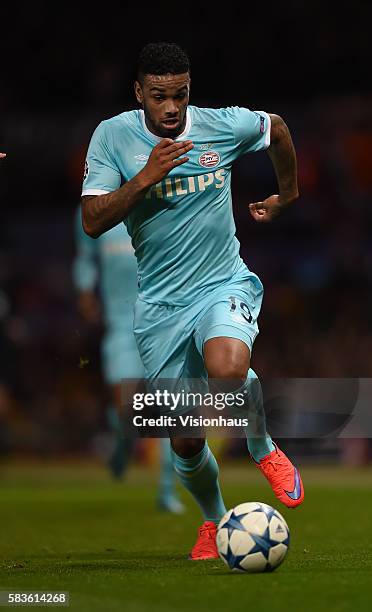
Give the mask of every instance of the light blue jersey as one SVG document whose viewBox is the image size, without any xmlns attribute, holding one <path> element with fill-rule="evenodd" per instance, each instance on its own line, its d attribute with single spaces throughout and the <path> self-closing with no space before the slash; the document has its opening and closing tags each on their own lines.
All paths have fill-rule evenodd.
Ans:
<svg viewBox="0 0 372 612">
<path fill-rule="evenodd" d="M 143 366 L 138 351 L 133 333 L 133 309 L 137 293 L 137 265 L 130 239 L 123 223 L 119 225 L 95 240 L 86 235 L 82 227 L 80 206 L 75 221 L 76 255 L 73 267 L 73 278 L 75 286 L 79 291 L 92 291 L 98 286 L 103 308 L 103 315 L 105 326 L 105 332 L 102 342 L 103 371 L 106 382 L 110 384 L 118 384 L 123 378 L 143 378 Z"/>
<path fill-rule="evenodd" d="M 120 224 L 97 239 L 90 238 L 83 230 L 81 218 L 80 206 L 75 218 L 76 256 L 73 268 L 74 283 L 77 289 L 81 291 L 87 290 L 91 291 L 98 287 L 103 305 L 105 323 L 108 327 L 115 326 L 132 328 L 133 320 L 133 307 L 137 294 L 137 264 L 130 238 L 124 224 Z"/>
<path fill-rule="evenodd" d="M 240 258 L 232 210 L 231 185 L 231 170 L 233 162 L 241 155 L 267 148 L 270 143 L 270 117 L 264 112 L 254 112 L 245 108 L 233 107 L 222 109 L 211 109 L 188 106 L 185 130 L 176 140 L 192 140 L 194 147 L 188 154 L 189 161 L 173 170 L 158 184 L 151 188 L 144 199 L 137 203 L 125 222 L 132 238 L 139 269 L 139 297 L 146 302 L 182 306 L 189 304 L 232 279 L 254 278 Z M 153 148 L 161 139 L 148 131 L 142 110 L 133 110 L 102 122 L 93 134 L 88 151 L 82 195 L 100 195 L 116 190 L 132 178 L 144 167 Z"/>
</svg>

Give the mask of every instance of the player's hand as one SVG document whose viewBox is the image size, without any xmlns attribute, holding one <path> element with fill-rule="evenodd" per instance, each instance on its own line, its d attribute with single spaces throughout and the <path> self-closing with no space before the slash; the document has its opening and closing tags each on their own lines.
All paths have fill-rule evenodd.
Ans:
<svg viewBox="0 0 372 612">
<path fill-rule="evenodd" d="M 6 157 L 6 153 L 0 153 L 0 159 L 2 159 Z"/>
<path fill-rule="evenodd" d="M 142 176 L 146 179 L 150 186 L 159 182 L 173 169 L 189 161 L 189 157 L 185 156 L 193 147 L 193 143 L 189 140 L 177 142 L 169 138 L 165 138 L 156 145 L 152 151 L 146 165 L 141 172 Z"/>
<path fill-rule="evenodd" d="M 282 211 L 290 202 L 283 203 L 279 195 L 273 195 L 263 201 L 249 204 L 250 212 L 255 221 L 260 222 L 269 222 L 276 218 Z"/>
</svg>

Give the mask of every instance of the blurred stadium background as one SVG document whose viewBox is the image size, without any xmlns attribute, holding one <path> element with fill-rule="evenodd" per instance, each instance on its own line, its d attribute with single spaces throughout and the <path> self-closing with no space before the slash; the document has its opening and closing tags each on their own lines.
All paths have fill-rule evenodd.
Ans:
<svg viewBox="0 0 372 612">
<path fill-rule="evenodd" d="M 271 227 L 254 224 L 246 205 L 277 190 L 272 170 L 265 153 L 240 159 L 232 176 L 236 225 L 244 260 L 263 279 L 265 294 L 253 364 L 260 377 L 372 377 L 372 309 L 372 89 L 371 4 L 361 0 L 352 3 L 296 2 L 234 5 L 192 4 L 53 4 L 37 1 L 1 7 L 0 149 L 9 155 L 0 164 L 0 443 L 1 525 L 0 590 L 71 590 L 71 609 L 93 612 L 131 610 L 160 612 L 204 609 L 246 611 L 254 602 L 255 612 L 288 610 L 288 601 L 300 602 L 302 611 L 370 610 L 371 594 L 370 499 L 371 495 L 370 440 L 361 438 L 341 442 L 335 435 L 280 442 L 299 462 L 307 491 L 306 503 L 297 512 L 283 510 L 291 530 L 291 551 L 281 569 L 273 575 L 232 576 L 218 563 L 190 564 L 186 558 L 200 517 L 190 496 L 180 493 L 188 511 L 181 518 L 159 513 L 155 504 L 159 446 L 147 440 L 137 448 L 136 461 L 123 485 L 112 482 L 105 466 L 112 442 L 106 421 L 106 395 L 101 372 L 99 345 L 103 328 L 84 323 L 78 313 L 71 268 L 74 255 L 73 218 L 79 200 L 84 157 L 92 131 L 101 120 L 133 107 L 134 66 L 140 48 L 151 40 L 175 41 L 189 53 L 192 67 L 192 103 L 201 106 L 240 105 L 282 114 L 291 129 L 298 154 L 301 199 Z M 251 498 L 278 505 L 268 486 L 246 457 L 245 444 L 237 440 L 212 445 L 221 465 L 221 479 L 227 507 Z"/>
<path fill-rule="evenodd" d="M 55 16 L 47 6 L 24 5 L 12 27 L 2 32 L 2 85 L 0 93 L 0 149 L 9 155 L 0 168 L 0 195 L 2 204 L 0 260 L 0 452 L 3 458 L 103 458 L 108 441 L 105 414 L 106 401 L 100 366 L 99 343 L 103 328 L 86 325 L 79 317 L 70 271 L 74 254 L 73 215 L 79 201 L 83 162 L 91 133 L 101 120 L 135 106 L 132 90 L 135 60 L 142 45 L 152 40 L 172 40 L 183 46 L 190 55 L 192 66 L 192 104 L 204 106 L 240 105 L 282 114 L 291 129 L 298 155 L 301 200 L 272 226 L 257 226 L 248 213 L 247 204 L 276 191 L 275 178 L 265 153 L 243 158 L 235 166 L 233 190 L 236 223 L 244 260 L 262 279 L 266 290 L 253 366 L 261 377 L 368 377 L 372 375 L 372 292 L 372 170 L 372 95 L 370 78 L 371 50 L 368 22 L 369 3 L 354 2 L 352 12 L 339 10 L 335 19 L 332 7 L 316 1 L 300 8 L 293 2 L 249 8 L 243 16 L 238 7 L 233 15 L 222 15 L 212 7 L 199 8 L 193 17 L 177 27 L 173 12 L 162 16 L 159 6 L 140 18 L 137 7 L 124 7 L 103 19 L 86 7 L 60 8 Z M 335 439 L 307 440 L 296 446 L 296 454 L 334 461 L 369 462 L 369 446 L 364 442 L 349 442 L 346 449 Z M 239 454 L 234 445 L 225 452 Z"/>
</svg>

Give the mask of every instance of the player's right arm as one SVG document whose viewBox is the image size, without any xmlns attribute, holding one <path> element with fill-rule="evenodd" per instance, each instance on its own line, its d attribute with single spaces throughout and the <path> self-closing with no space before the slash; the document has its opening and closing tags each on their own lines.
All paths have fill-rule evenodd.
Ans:
<svg viewBox="0 0 372 612">
<path fill-rule="evenodd" d="M 139 200 L 143 199 L 149 189 L 155 184 L 159 182 L 174 168 L 188 161 L 189 157 L 183 157 L 193 146 L 191 141 L 176 142 L 170 139 L 163 139 L 154 147 L 144 168 L 135 176 L 120 187 L 121 177 L 108 141 L 98 142 L 94 134 L 88 152 L 87 163 L 93 162 L 94 181 L 96 185 L 102 185 L 102 188 L 90 189 L 83 189 L 82 200 L 82 218 L 84 231 L 93 238 L 98 237 L 124 220 Z"/>
</svg>

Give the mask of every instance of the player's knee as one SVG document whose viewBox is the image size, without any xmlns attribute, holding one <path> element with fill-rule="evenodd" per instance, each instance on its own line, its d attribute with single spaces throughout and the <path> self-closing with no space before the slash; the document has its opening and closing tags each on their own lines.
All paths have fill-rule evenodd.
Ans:
<svg viewBox="0 0 372 612">
<path fill-rule="evenodd" d="M 243 385 L 247 377 L 249 367 L 250 366 L 240 360 L 237 360 L 230 356 L 230 358 L 227 356 L 224 358 L 213 360 L 208 364 L 206 364 L 209 379 L 224 379 L 235 380 Z"/>
<path fill-rule="evenodd" d="M 177 438 L 172 438 L 171 443 L 173 451 L 179 456 L 183 458 L 189 458 L 193 457 L 199 453 L 204 447 L 205 443 L 205 439 L 193 438 L 189 439 Z"/>
<path fill-rule="evenodd" d="M 247 377 L 250 361 L 250 352 L 246 344 L 239 340 L 228 338 L 212 338 L 205 343 L 204 348 L 204 361 L 209 379 L 234 380 L 238 383 L 243 384 Z"/>
</svg>

